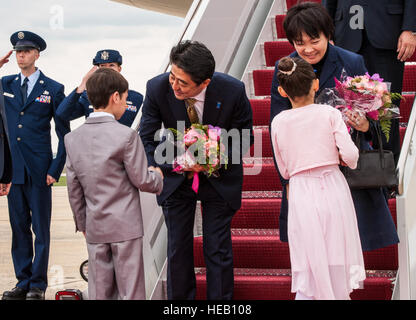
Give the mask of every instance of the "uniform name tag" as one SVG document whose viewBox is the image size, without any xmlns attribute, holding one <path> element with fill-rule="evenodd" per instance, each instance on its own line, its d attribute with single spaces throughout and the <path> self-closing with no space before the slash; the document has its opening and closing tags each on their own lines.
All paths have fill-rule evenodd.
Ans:
<svg viewBox="0 0 416 320">
<path fill-rule="evenodd" d="M 14 95 L 6 92 L 4 92 L 3 95 L 11 98 L 14 98 Z"/>
<path fill-rule="evenodd" d="M 35 101 L 37 102 L 49 104 L 51 103 L 51 96 L 47 95 L 42 95 L 38 97 L 37 97 Z"/>
</svg>

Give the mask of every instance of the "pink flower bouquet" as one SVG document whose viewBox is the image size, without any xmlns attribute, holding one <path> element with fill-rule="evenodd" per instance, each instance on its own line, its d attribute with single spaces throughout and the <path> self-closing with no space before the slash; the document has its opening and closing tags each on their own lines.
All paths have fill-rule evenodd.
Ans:
<svg viewBox="0 0 416 320">
<path fill-rule="evenodd" d="M 390 93 L 390 83 L 386 82 L 377 74 L 371 76 L 367 73 L 363 75 L 352 77 L 346 76 L 344 69 L 341 75 L 341 80 L 335 79 L 335 88 L 324 89 L 317 99 L 317 103 L 328 104 L 337 108 L 343 113 L 345 122 L 348 118 L 345 114 L 347 110 L 357 111 L 360 115 L 365 115 L 369 118 L 380 122 L 381 129 L 385 135 L 388 142 L 389 139 L 391 124 L 391 119 L 400 117 L 399 108 L 392 104 L 392 99 L 403 99 L 399 93 Z"/>
<path fill-rule="evenodd" d="M 224 153 L 225 147 L 220 141 L 221 133 L 221 128 L 209 125 L 193 124 L 182 133 L 174 129 L 170 129 L 177 137 L 177 144 L 183 152 L 174 159 L 173 166 L 173 172 L 182 173 L 187 171 L 193 173 L 193 181 L 192 188 L 198 194 L 199 180 L 198 172 L 188 171 L 196 165 L 200 165 L 203 169 L 202 173 L 209 176 L 219 177 L 218 169 L 219 171 L 221 164 L 225 164 L 226 169 L 228 160 Z"/>
</svg>

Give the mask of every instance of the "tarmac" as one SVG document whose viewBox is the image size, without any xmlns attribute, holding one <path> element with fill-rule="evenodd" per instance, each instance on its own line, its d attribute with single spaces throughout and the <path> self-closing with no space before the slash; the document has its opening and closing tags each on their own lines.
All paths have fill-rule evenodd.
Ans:
<svg viewBox="0 0 416 320">
<path fill-rule="evenodd" d="M 51 237 L 50 252 L 48 272 L 48 287 L 45 294 L 45 300 L 55 300 L 55 295 L 57 291 L 68 289 L 79 289 L 81 292 L 87 289 L 87 282 L 82 279 L 79 269 L 82 262 L 88 258 L 85 239 L 82 233 L 76 232 L 72 212 L 70 208 L 66 186 L 57 186 L 52 188 L 52 204 Z M 0 294 L 15 287 L 17 281 L 15 275 L 11 255 L 11 241 L 12 237 L 8 211 L 7 197 L 0 197 Z"/>
</svg>

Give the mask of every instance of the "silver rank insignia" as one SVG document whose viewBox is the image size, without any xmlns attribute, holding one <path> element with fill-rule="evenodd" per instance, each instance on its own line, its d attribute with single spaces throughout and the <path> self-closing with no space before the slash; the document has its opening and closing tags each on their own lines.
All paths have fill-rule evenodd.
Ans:
<svg viewBox="0 0 416 320">
<path fill-rule="evenodd" d="M 103 51 L 101 54 L 101 59 L 106 60 L 110 59 L 109 58 L 109 53 L 107 51 Z"/>
<path fill-rule="evenodd" d="M 18 37 L 20 40 L 24 39 L 24 35 L 25 37 L 24 32 L 20 32 L 18 33 Z"/>
</svg>

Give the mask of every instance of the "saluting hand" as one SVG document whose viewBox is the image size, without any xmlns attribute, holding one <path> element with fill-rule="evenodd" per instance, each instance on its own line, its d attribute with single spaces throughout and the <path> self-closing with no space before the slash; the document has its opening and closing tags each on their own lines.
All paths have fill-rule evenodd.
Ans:
<svg viewBox="0 0 416 320">
<path fill-rule="evenodd" d="M 13 52 L 12 50 L 8 52 L 4 57 L 0 58 L 0 69 L 5 63 L 9 62 L 9 58 L 12 54 Z"/>
<path fill-rule="evenodd" d="M 98 70 L 98 66 L 93 66 L 83 78 L 81 83 L 78 87 L 76 91 L 78 93 L 82 93 L 86 88 L 86 83 L 93 73 L 97 70 Z"/>
</svg>

